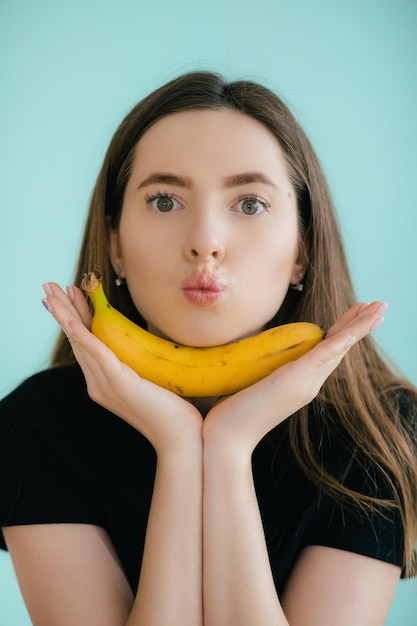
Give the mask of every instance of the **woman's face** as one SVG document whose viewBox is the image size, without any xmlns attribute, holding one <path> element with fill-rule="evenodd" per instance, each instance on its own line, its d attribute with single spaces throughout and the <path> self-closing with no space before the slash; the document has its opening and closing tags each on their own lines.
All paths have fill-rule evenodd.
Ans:
<svg viewBox="0 0 417 626">
<path fill-rule="evenodd" d="M 133 301 L 153 333 L 183 344 L 202 346 L 220 345 L 259 332 L 280 308 L 290 283 L 298 283 L 303 267 L 299 244 L 296 196 L 290 181 L 281 148 L 272 134 L 261 123 L 238 111 L 222 109 L 183 112 L 170 115 L 156 122 L 138 141 L 131 175 L 126 188 L 119 230 L 110 234 L 110 251 L 113 265 L 119 276 L 125 277 Z"/>
</svg>

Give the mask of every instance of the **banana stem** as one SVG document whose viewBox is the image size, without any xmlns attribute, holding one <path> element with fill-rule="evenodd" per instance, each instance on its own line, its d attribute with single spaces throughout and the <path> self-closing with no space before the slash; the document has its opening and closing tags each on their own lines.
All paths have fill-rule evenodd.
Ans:
<svg viewBox="0 0 417 626">
<path fill-rule="evenodd" d="M 96 291 L 100 284 L 102 277 L 101 273 L 97 270 L 91 271 L 93 272 L 85 273 L 81 282 L 81 289 L 89 294 Z"/>
</svg>

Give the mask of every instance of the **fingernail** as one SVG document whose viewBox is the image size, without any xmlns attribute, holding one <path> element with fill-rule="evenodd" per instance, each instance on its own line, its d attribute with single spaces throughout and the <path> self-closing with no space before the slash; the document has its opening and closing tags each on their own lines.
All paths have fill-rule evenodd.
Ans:
<svg viewBox="0 0 417 626">
<path fill-rule="evenodd" d="M 72 286 L 67 286 L 66 289 L 67 294 L 72 303 L 73 302 L 75 301 L 75 294 L 74 290 Z"/>
<path fill-rule="evenodd" d="M 388 309 L 389 305 L 389 304 L 385 302 L 381 304 L 375 312 L 380 315 L 381 315 Z"/>
<path fill-rule="evenodd" d="M 376 329 L 383 324 L 384 320 L 384 318 L 382 317 L 378 317 L 371 326 L 370 329 L 370 331 L 372 331 Z"/>
<path fill-rule="evenodd" d="M 50 305 L 46 299 L 42 299 L 41 301 L 46 310 L 50 313 L 52 313 L 52 310 Z"/>
<path fill-rule="evenodd" d="M 42 285 L 42 286 L 47 296 L 52 296 L 53 294 L 52 288 L 50 287 L 49 283 L 46 283 Z"/>
</svg>

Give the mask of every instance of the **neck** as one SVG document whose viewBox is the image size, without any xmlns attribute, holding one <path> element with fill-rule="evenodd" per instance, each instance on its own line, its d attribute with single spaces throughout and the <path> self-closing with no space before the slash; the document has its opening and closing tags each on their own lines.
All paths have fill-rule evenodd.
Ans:
<svg viewBox="0 0 417 626">
<path fill-rule="evenodd" d="M 199 397 L 185 398 L 196 407 L 204 418 L 213 407 L 216 404 L 224 398 L 221 396 L 214 397 Z"/>
</svg>

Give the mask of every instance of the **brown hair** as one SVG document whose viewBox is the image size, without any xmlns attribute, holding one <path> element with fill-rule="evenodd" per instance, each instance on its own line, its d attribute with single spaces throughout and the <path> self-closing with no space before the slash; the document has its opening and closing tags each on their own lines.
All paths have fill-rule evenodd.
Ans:
<svg viewBox="0 0 417 626">
<path fill-rule="evenodd" d="M 297 320 L 314 321 L 326 329 L 355 302 L 355 298 L 335 213 L 325 177 L 309 141 L 287 106 L 267 88 L 249 81 L 227 82 L 221 75 L 205 72 L 192 72 L 175 79 L 155 91 L 143 100 L 128 114 L 115 133 L 106 154 L 92 197 L 74 284 L 80 284 L 83 273 L 96 268 L 102 271 L 105 289 L 113 305 L 139 324 L 143 322 L 130 297 L 127 287 L 117 288 L 114 283 L 115 275 L 110 263 L 107 246 L 106 224 L 109 219 L 113 229 L 118 228 L 126 185 L 129 179 L 136 145 L 145 131 L 158 120 L 170 114 L 187 110 L 229 108 L 241 111 L 263 123 L 274 135 L 281 146 L 286 159 L 290 177 L 297 194 L 301 235 L 304 241 L 307 264 L 303 293 L 290 291 L 271 325 Z M 352 501 L 366 509 L 380 506 L 397 507 L 402 517 L 405 550 L 404 571 L 407 576 L 413 572 L 413 549 L 417 534 L 417 458 L 411 418 L 404 419 L 404 413 L 416 415 L 417 396 L 412 385 L 396 376 L 381 357 L 371 337 L 367 337 L 354 347 L 327 381 L 319 395 L 309 407 L 301 410 L 288 421 L 289 438 L 295 458 L 309 478 L 341 500 Z M 363 467 L 374 467 L 385 479 L 390 497 L 384 500 L 351 490 L 324 469 L 313 440 L 311 410 L 319 417 L 321 434 L 336 431 L 352 442 Z M 53 366 L 74 364 L 74 357 L 65 336 L 60 335 L 51 361 Z M 400 406 L 401 397 L 408 398 L 407 410 Z"/>
</svg>

